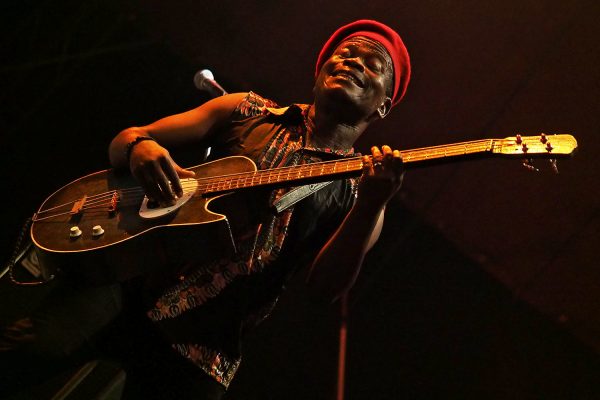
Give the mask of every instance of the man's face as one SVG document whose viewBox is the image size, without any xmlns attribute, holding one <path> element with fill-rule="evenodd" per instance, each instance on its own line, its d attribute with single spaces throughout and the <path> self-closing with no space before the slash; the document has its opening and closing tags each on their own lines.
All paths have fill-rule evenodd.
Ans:
<svg viewBox="0 0 600 400">
<path fill-rule="evenodd" d="M 317 79 L 315 86 L 315 96 L 323 95 L 362 115 L 372 115 L 390 96 L 388 92 L 392 84 L 393 66 L 387 51 L 378 43 L 364 37 L 354 37 L 340 43 L 334 52 L 323 65 Z"/>
</svg>

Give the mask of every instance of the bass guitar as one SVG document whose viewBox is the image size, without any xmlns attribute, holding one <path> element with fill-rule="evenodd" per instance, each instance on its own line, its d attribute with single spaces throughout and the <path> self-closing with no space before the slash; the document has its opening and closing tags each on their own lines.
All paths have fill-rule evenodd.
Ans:
<svg viewBox="0 0 600 400">
<path fill-rule="evenodd" d="M 358 176 L 362 173 L 363 163 L 361 156 L 267 170 L 258 170 L 252 160 L 242 156 L 232 156 L 190 168 L 196 175 L 195 179 L 182 179 L 183 195 L 172 206 L 154 207 L 133 177 L 110 170 L 100 171 L 80 178 L 62 187 L 47 198 L 34 215 L 30 234 L 41 258 L 61 268 L 73 263 L 66 257 L 58 257 L 59 263 L 54 262 L 58 256 L 81 255 L 86 259 L 71 268 L 96 281 L 122 280 L 144 272 L 148 267 L 131 267 L 135 265 L 151 265 L 168 261 L 148 250 L 160 248 L 172 249 L 163 255 L 171 260 L 174 254 L 183 259 L 208 257 L 206 249 L 220 249 L 225 252 L 234 250 L 229 231 L 229 215 L 209 210 L 210 203 L 230 193 L 252 188 L 272 188 L 294 186 Z M 576 138 L 566 134 L 541 136 L 517 136 L 500 139 L 486 139 L 401 151 L 404 167 L 408 168 L 461 159 L 494 156 L 524 159 L 545 158 L 554 160 L 572 155 L 577 147 Z M 99 264 L 98 271 L 91 274 L 83 273 L 84 265 Z M 223 246 L 223 236 L 230 245 Z M 106 265 L 118 265 L 109 269 Z"/>
</svg>

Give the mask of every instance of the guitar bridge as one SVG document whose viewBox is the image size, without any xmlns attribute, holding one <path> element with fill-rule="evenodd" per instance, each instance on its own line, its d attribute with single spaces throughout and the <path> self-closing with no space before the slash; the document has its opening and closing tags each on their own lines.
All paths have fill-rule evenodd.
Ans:
<svg viewBox="0 0 600 400">
<path fill-rule="evenodd" d="M 87 199 L 87 195 L 85 195 L 79 200 L 75 201 L 72 208 L 70 212 L 73 216 L 74 215 L 80 214 L 84 206 Z"/>
</svg>

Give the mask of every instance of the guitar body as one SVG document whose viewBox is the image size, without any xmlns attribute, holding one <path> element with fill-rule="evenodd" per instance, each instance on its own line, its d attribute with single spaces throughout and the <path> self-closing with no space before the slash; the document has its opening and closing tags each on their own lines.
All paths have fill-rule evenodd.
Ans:
<svg viewBox="0 0 600 400">
<path fill-rule="evenodd" d="M 223 194 L 204 197 L 194 192 L 185 203 L 172 211 L 155 217 L 144 218 L 139 215 L 144 197 L 137 181 L 130 175 L 117 173 L 113 170 L 105 170 L 85 176 L 62 187 L 45 200 L 36 214 L 31 229 L 31 238 L 37 249 L 44 268 L 52 270 L 65 270 L 77 279 L 94 284 L 125 280 L 138 275 L 154 271 L 169 264 L 176 265 L 186 262 L 212 259 L 225 253 L 235 251 L 229 220 L 225 214 L 209 211 L 208 206 L 213 201 L 224 204 L 218 211 L 227 212 L 245 206 L 238 197 Z M 234 156 L 190 168 L 196 173 L 196 178 L 217 176 L 256 171 L 256 165 L 246 157 Z M 94 236 L 94 228 L 99 226 L 103 232 Z M 72 234 L 73 227 L 81 231 L 77 237 Z"/>
</svg>

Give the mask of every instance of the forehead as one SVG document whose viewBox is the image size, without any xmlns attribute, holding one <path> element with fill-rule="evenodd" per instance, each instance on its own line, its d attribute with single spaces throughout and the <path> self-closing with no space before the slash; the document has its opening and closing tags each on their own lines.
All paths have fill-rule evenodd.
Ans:
<svg viewBox="0 0 600 400">
<path fill-rule="evenodd" d="M 335 51 L 345 47 L 352 46 L 361 47 L 367 50 L 374 55 L 378 56 L 388 63 L 391 63 L 391 58 L 386 48 L 382 44 L 375 40 L 365 37 L 361 36 L 358 36 L 346 39 L 339 43 Z"/>
</svg>

